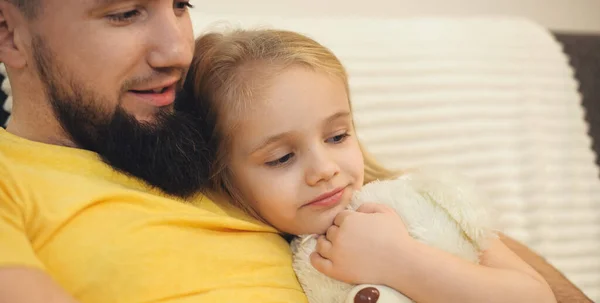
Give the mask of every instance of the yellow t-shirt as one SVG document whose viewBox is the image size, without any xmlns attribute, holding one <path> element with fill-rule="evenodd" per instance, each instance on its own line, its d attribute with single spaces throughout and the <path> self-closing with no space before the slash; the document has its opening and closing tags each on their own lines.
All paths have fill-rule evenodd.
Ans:
<svg viewBox="0 0 600 303">
<path fill-rule="evenodd" d="M 219 206 L 203 196 L 187 202 L 167 197 L 137 181 L 113 170 L 102 162 L 95 153 L 82 150 L 33 142 L 15 136 L 0 128 L 0 267 L 13 266 L 26 266 L 41 269 L 49 274 L 66 290 L 83 303 L 190 302 L 307 302 L 292 269 L 290 247 L 271 229 L 247 219 L 237 211 Z"/>
</svg>

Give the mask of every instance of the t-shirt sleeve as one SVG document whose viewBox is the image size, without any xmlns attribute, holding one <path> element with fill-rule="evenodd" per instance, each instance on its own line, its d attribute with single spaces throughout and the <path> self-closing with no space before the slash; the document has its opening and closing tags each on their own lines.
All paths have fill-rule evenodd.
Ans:
<svg viewBox="0 0 600 303">
<path fill-rule="evenodd" d="M 26 231 L 26 225 L 25 220 L 26 216 L 25 209 L 19 198 L 19 194 L 20 190 L 16 183 L 15 179 L 10 175 L 10 171 L 0 163 L 0 268 L 11 266 L 22 266 L 43 269 L 43 265 L 36 256 Z"/>
</svg>

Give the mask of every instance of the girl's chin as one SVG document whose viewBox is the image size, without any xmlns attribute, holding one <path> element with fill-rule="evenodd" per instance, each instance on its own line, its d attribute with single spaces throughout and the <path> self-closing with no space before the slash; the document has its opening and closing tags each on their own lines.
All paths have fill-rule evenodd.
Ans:
<svg viewBox="0 0 600 303">
<path fill-rule="evenodd" d="M 338 214 L 347 208 L 347 203 L 341 203 L 333 208 L 323 211 L 317 213 L 313 213 L 309 216 L 306 216 L 305 224 L 301 226 L 297 226 L 292 230 L 286 233 L 297 235 L 310 235 L 314 234 L 321 235 L 325 234 L 328 228 L 332 226 L 335 218 Z"/>
<path fill-rule="evenodd" d="M 302 229 L 303 233 L 300 234 L 304 235 L 311 234 L 324 235 L 327 231 L 333 224 L 335 217 L 344 209 L 332 209 L 330 212 L 324 213 L 310 223 L 310 226 L 304 229 Z"/>
</svg>

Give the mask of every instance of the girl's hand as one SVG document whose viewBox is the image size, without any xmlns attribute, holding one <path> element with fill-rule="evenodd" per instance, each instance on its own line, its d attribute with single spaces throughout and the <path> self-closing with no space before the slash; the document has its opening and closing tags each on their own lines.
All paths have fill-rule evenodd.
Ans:
<svg viewBox="0 0 600 303">
<path fill-rule="evenodd" d="M 347 283 L 356 284 L 382 284 L 392 273 L 389 265 L 399 258 L 403 258 L 404 252 L 409 251 L 415 240 L 409 236 L 406 228 L 401 219 L 392 208 L 379 204 L 368 203 L 361 206 L 355 211 L 344 211 L 338 214 L 332 226 L 328 229 L 326 235 L 318 237 L 316 250 L 311 256 L 311 263 L 318 270 L 328 276 Z"/>
</svg>

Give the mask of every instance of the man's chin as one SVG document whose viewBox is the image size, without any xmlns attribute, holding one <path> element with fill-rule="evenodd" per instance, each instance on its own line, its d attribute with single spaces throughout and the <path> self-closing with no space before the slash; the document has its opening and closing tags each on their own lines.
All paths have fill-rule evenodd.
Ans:
<svg viewBox="0 0 600 303">
<path fill-rule="evenodd" d="M 151 112 L 139 113 L 127 113 L 136 119 L 137 122 L 149 125 L 156 125 L 159 121 L 159 116 L 169 115 L 174 113 L 174 105 L 170 105 L 162 107 L 152 110 Z"/>
<path fill-rule="evenodd" d="M 161 189 L 167 193 L 186 198 L 195 194 L 207 183 L 211 157 L 204 137 L 200 131 L 202 127 L 194 117 L 178 111 L 164 109 L 144 120 L 132 115 L 122 109 L 117 111 L 108 125 L 101 127 L 95 143 L 96 151 L 108 164 L 119 170 L 144 180 L 151 185 Z"/>
</svg>

